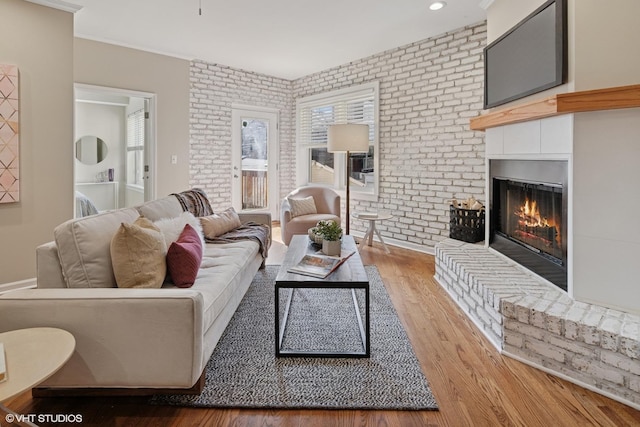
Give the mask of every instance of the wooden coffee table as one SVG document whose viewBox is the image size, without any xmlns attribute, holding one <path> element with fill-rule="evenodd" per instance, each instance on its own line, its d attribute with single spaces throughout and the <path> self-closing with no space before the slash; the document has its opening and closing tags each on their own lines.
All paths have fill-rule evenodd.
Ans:
<svg viewBox="0 0 640 427">
<path fill-rule="evenodd" d="M 349 234 L 342 237 L 342 247 L 343 253 L 356 252 L 326 278 L 319 278 L 287 272 L 289 268 L 297 264 L 305 254 L 317 252 L 319 248 L 311 243 L 307 235 L 295 235 L 292 239 L 276 279 L 275 288 L 275 347 L 276 357 L 358 357 L 365 358 L 370 357 L 370 310 L 369 280 L 358 252 L 354 239 Z M 296 288 L 335 289 L 351 289 L 357 319 L 364 351 L 360 352 L 286 350 L 282 349 L 282 342 L 287 324 L 293 293 Z M 283 287 L 290 289 L 283 319 L 280 326 L 280 291 Z M 365 297 L 365 321 L 362 320 L 356 294 L 356 289 L 364 289 Z"/>
<path fill-rule="evenodd" d="M 1 420 L 11 419 L 16 420 L 15 413 L 4 407 L 1 403 L 6 401 L 41 383 L 52 375 L 68 361 L 75 348 L 75 340 L 72 334 L 61 329 L 46 327 L 37 327 L 0 333 L 0 340 L 3 344 L 5 352 L 5 359 L 7 371 L 7 379 L 0 383 L 0 408 Z M 20 425 L 32 425 L 26 421 Z"/>
</svg>

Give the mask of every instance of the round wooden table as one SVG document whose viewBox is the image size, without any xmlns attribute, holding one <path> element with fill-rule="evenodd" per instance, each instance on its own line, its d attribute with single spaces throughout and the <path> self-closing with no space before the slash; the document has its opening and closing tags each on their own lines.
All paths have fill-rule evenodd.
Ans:
<svg viewBox="0 0 640 427">
<path fill-rule="evenodd" d="M 46 327 L 37 327 L 0 333 L 0 343 L 4 345 L 6 372 L 6 381 L 0 382 L 0 413 L 16 415 L 1 404 L 31 388 L 36 386 L 51 376 L 69 360 L 75 348 L 75 339 L 71 333 L 61 329 Z M 4 421 L 6 417 L 2 416 L 0 420 Z"/>
</svg>

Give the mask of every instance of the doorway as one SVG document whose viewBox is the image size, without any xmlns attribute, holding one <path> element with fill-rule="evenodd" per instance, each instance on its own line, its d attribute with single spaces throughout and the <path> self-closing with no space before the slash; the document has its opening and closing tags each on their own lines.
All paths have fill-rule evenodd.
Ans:
<svg viewBox="0 0 640 427">
<path fill-rule="evenodd" d="M 134 206 L 153 199 L 155 179 L 155 134 L 154 129 L 155 95 L 148 93 L 86 85 L 75 84 L 74 133 L 74 164 L 75 216 L 80 217 L 108 210 Z"/>
<path fill-rule="evenodd" d="M 278 143 L 278 124 L 279 116 L 276 110 L 234 105 L 232 111 L 232 206 L 239 211 L 265 211 L 270 212 L 273 218 L 278 218 Z"/>
</svg>

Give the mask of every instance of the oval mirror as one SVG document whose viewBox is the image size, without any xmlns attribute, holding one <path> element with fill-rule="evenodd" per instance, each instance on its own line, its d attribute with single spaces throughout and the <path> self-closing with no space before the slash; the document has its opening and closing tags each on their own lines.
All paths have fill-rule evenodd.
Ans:
<svg viewBox="0 0 640 427">
<path fill-rule="evenodd" d="M 99 163 L 105 159 L 107 155 L 107 145 L 101 138 L 94 136 L 88 135 L 82 137 L 75 142 L 75 154 L 77 159 L 84 164 L 89 165 L 94 165 Z"/>
</svg>

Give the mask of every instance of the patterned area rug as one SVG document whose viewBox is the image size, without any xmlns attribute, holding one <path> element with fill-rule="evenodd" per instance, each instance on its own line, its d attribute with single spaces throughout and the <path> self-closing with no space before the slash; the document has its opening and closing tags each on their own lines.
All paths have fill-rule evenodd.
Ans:
<svg viewBox="0 0 640 427">
<path fill-rule="evenodd" d="M 199 396 L 171 395 L 159 395 L 152 398 L 151 403 L 199 407 L 343 409 L 438 410 L 437 405 L 404 330 L 375 266 L 366 267 L 370 279 L 371 355 L 370 359 L 342 358 L 275 358 L 274 341 L 274 284 L 278 266 L 267 266 L 265 270 L 259 271 L 213 353 L 206 367 L 206 386 Z M 362 348 L 351 291 L 336 290 L 295 289 L 283 345 L 299 349 L 350 350 L 359 352 Z M 287 290 L 281 293 L 281 308 L 285 305 Z M 356 299 L 363 301 L 364 291 Z"/>
</svg>

